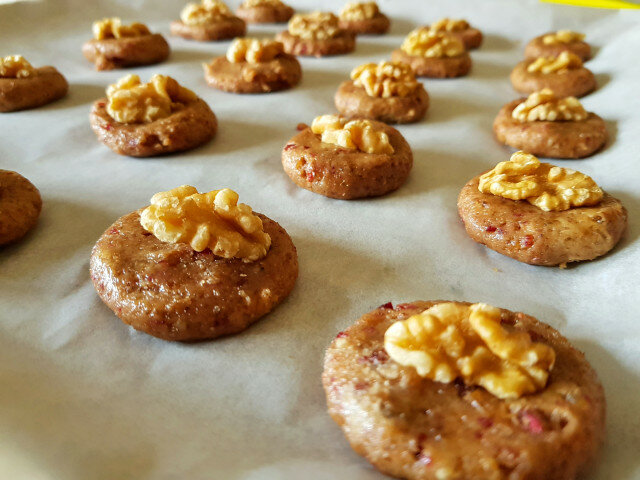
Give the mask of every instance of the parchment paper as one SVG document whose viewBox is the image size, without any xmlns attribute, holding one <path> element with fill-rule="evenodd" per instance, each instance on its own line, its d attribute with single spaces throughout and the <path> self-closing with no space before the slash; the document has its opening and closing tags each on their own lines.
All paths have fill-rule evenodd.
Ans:
<svg viewBox="0 0 640 480">
<path fill-rule="evenodd" d="M 640 479 L 640 320 L 637 313 L 640 289 L 640 196 L 640 111 L 639 86 L 640 17 L 637 12 L 590 10 L 510 0 L 382 1 L 380 7 L 394 18 L 390 35 L 359 38 L 356 53 L 330 59 L 301 59 L 305 78 L 299 87 L 287 92 L 256 96 L 226 94 L 206 87 L 200 63 L 225 52 L 229 42 L 205 44 L 170 38 L 173 53 L 168 63 L 125 71 L 95 72 L 80 54 L 81 44 L 91 36 L 91 21 L 108 15 L 143 21 L 169 38 L 168 25 L 184 4 L 179 1 L 122 1 L 51 0 L 0 6 L 0 55 L 23 53 L 34 65 L 54 64 L 71 82 L 68 98 L 37 110 L 0 115 L 0 168 L 19 171 L 40 189 L 45 203 L 38 228 L 20 244 L 0 250 L 0 479 L 153 479 L 384 479 L 349 447 L 341 431 L 328 416 L 320 380 L 324 350 L 337 332 L 382 303 L 435 299 L 479 301 L 529 313 L 559 329 L 581 349 L 599 373 L 608 395 L 608 437 L 602 462 L 592 479 Z M 556 163 L 582 170 L 625 203 L 631 217 L 628 235 L 610 255 L 563 270 L 525 265 L 475 244 L 466 235 L 455 210 L 458 192 L 467 179 L 509 157 L 510 151 L 492 139 L 491 123 L 500 106 L 516 96 L 507 78 L 529 38 L 560 27 L 584 31 L 596 52 L 588 67 L 596 73 L 600 89 L 583 100 L 586 107 L 606 119 L 612 140 L 605 150 L 589 159 Z M 288 301 L 243 334 L 210 342 L 185 344 L 163 342 L 128 328 L 99 300 L 88 278 L 88 260 L 92 244 L 115 219 L 146 204 L 153 193 L 189 183 L 205 191 L 228 186 L 239 192 L 240 200 L 283 224 L 299 250 L 300 279 Z M 473 52 L 473 72 L 465 79 L 424 81 L 433 103 L 424 122 L 399 128 L 414 150 L 415 164 L 408 182 L 397 192 L 378 199 L 346 202 L 329 199 L 297 188 L 281 170 L 280 151 L 299 123 L 333 110 L 333 93 L 352 68 L 364 62 L 384 60 L 412 28 L 444 16 L 464 17 L 487 34 L 483 48 Z M 202 149 L 162 158 L 137 160 L 116 155 L 96 140 L 87 122 L 90 105 L 111 82 L 132 71 L 146 80 L 154 73 L 170 74 L 208 101 L 221 122 L 217 138 Z M 272 35 L 284 26 L 251 27 L 250 34 Z M 291 0 L 298 10 L 312 10 L 316 2 Z M 338 11 L 343 2 L 327 0 L 321 7 Z"/>
</svg>

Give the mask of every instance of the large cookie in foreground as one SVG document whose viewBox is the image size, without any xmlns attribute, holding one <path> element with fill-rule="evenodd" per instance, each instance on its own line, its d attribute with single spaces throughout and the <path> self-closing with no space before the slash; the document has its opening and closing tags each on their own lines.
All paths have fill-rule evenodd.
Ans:
<svg viewBox="0 0 640 480">
<path fill-rule="evenodd" d="M 502 309 L 501 324 L 508 330 L 528 331 L 533 340 L 553 346 L 557 361 L 544 391 L 511 400 L 501 400 L 482 388 L 468 387 L 461 383 L 438 383 L 419 376 L 414 368 L 402 366 L 390 359 L 384 348 L 384 333 L 391 324 L 423 311 L 439 302 L 417 301 L 393 307 L 387 304 L 365 315 L 352 326 L 339 333 L 326 352 L 322 379 L 330 415 L 340 425 L 352 447 L 381 471 L 389 475 L 410 480 L 484 479 L 571 480 L 588 471 L 591 462 L 597 455 L 604 436 L 605 420 L 605 397 L 596 374 L 582 354 L 554 329 L 527 315 Z"/>
</svg>

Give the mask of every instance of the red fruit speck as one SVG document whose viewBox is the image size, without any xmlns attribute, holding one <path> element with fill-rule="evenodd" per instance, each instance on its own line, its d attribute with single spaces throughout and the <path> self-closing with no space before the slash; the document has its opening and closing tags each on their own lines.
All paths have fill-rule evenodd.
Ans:
<svg viewBox="0 0 640 480">
<path fill-rule="evenodd" d="M 294 143 L 289 143 L 285 145 L 284 150 L 287 151 L 288 151 L 296 147 L 296 144 Z"/>
<path fill-rule="evenodd" d="M 496 231 L 497 229 L 497 227 L 490 225 L 485 228 L 485 231 L 491 233 Z"/>
<path fill-rule="evenodd" d="M 102 127 L 106 130 L 109 131 L 112 129 L 112 125 L 110 124 L 106 124 Z"/>
<path fill-rule="evenodd" d="M 520 246 L 523 248 L 530 248 L 534 243 L 534 237 L 531 235 L 527 235 L 521 239 L 520 240 Z"/>
<path fill-rule="evenodd" d="M 315 178 L 315 174 L 313 171 L 310 171 L 306 172 L 306 178 L 308 182 L 313 182 Z"/>
<path fill-rule="evenodd" d="M 489 418 L 485 417 L 482 417 L 478 418 L 478 423 L 479 423 L 481 427 L 487 429 L 493 426 L 493 420 Z"/>
<path fill-rule="evenodd" d="M 116 227 L 112 227 L 107 233 L 113 235 L 118 234 L 121 232 Z"/>
<path fill-rule="evenodd" d="M 539 434 L 544 432 L 544 427 L 542 419 L 535 413 L 531 411 L 524 411 L 521 415 L 521 421 L 525 428 L 530 432 L 534 434 Z"/>
<path fill-rule="evenodd" d="M 388 354 L 383 350 L 376 350 L 371 354 L 367 356 L 361 357 L 360 362 L 363 363 L 370 363 L 374 365 L 378 365 L 386 362 L 389 358 Z"/>
<path fill-rule="evenodd" d="M 392 309 L 393 309 L 393 305 L 392 302 L 388 302 L 386 303 L 381 305 L 377 308 Z"/>
<path fill-rule="evenodd" d="M 106 103 L 104 102 L 99 102 L 97 105 L 100 107 L 105 107 L 106 105 Z"/>
<path fill-rule="evenodd" d="M 354 385 L 355 390 L 359 391 L 360 390 L 364 390 L 368 388 L 369 387 L 369 383 L 367 382 L 359 382 Z"/>
<path fill-rule="evenodd" d="M 336 336 L 336 338 L 344 338 L 348 336 L 348 334 L 344 331 L 339 332 Z"/>
</svg>

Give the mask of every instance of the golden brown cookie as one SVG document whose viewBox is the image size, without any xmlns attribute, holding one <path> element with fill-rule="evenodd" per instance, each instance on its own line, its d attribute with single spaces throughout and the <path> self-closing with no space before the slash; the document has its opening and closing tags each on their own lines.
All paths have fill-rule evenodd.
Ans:
<svg viewBox="0 0 640 480">
<path fill-rule="evenodd" d="M 285 23 L 293 16 L 294 12 L 293 8 L 279 0 L 245 0 L 236 11 L 236 15 L 247 23 L 251 24 L 276 23 Z"/>
<path fill-rule="evenodd" d="M 237 17 L 230 17 L 210 24 L 200 25 L 192 25 L 186 24 L 181 21 L 175 21 L 171 22 L 170 29 L 172 35 L 181 37 L 192 40 L 201 41 L 221 41 L 244 36 L 246 32 L 246 25 L 244 21 Z"/>
<path fill-rule="evenodd" d="M 582 353 L 577 350 L 555 329 L 526 314 L 501 309 L 501 327 L 510 332 L 526 332 L 535 341 L 552 347 L 557 355 L 545 390 L 515 399 L 501 399 L 480 387 L 468 386 L 458 380 L 451 383 L 440 383 L 421 377 L 414 367 L 397 364 L 384 349 L 384 333 L 394 322 L 406 319 L 442 302 L 415 301 L 394 306 L 388 303 L 364 315 L 354 324 L 337 335 L 326 352 L 322 379 L 330 415 L 341 428 L 352 448 L 385 474 L 410 480 L 439 480 L 445 478 L 484 480 L 494 479 L 569 480 L 586 473 L 597 456 L 604 438 L 606 404 L 603 390 L 595 372 Z M 459 305 L 470 305 L 462 302 L 453 302 Z"/>
<path fill-rule="evenodd" d="M 586 42 L 578 39 L 565 42 L 560 41 L 549 43 L 545 43 L 545 37 L 555 34 L 561 35 L 565 32 L 570 34 L 574 32 L 562 31 L 555 32 L 549 32 L 543 35 L 536 37 L 529 42 L 525 48 L 524 54 L 526 59 L 534 59 L 540 57 L 555 57 L 565 50 L 573 53 L 580 57 L 584 62 L 591 58 L 591 46 Z"/>
<path fill-rule="evenodd" d="M 39 191 L 31 182 L 16 172 L 5 170 L 0 170 L 0 246 L 14 242 L 25 236 L 36 224 L 41 211 L 42 201 Z"/>
<path fill-rule="evenodd" d="M 186 243 L 164 243 L 141 227 L 139 211 L 120 217 L 99 239 L 92 252 L 90 266 L 92 282 L 101 298 L 123 322 L 136 329 L 162 339 L 177 341 L 202 340 L 240 332 L 272 310 L 286 298 L 294 286 L 298 271 L 297 252 L 289 236 L 279 224 L 265 216 L 260 215 L 265 231 L 271 238 L 271 246 L 265 258 L 248 263 L 238 258 L 227 259 L 217 256 L 209 249 L 198 252 Z"/>
<path fill-rule="evenodd" d="M 539 71 L 529 72 L 528 67 L 537 60 L 530 59 L 519 62 L 510 74 L 510 78 L 513 88 L 520 93 L 529 94 L 545 88 L 551 89 L 555 94 L 561 97 L 573 96 L 576 97 L 581 97 L 595 90 L 596 86 L 596 81 L 595 77 L 591 71 L 584 67 L 574 68 L 558 72 L 547 73 L 543 73 Z"/>
<path fill-rule="evenodd" d="M 467 50 L 477 49 L 481 46 L 483 39 L 483 34 L 479 29 L 472 27 L 469 23 L 464 20 L 453 20 L 448 18 L 444 18 L 426 27 L 435 31 L 447 33 L 459 39 L 464 45 Z"/>
<path fill-rule="evenodd" d="M 376 2 L 352 2 L 346 4 L 341 11 L 339 17 L 339 24 L 341 28 L 354 32 L 356 34 L 367 34 L 380 35 L 386 33 L 390 27 L 390 21 L 388 17 L 380 11 Z"/>
<path fill-rule="evenodd" d="M 298 56 L 313 56 L 318 57 L 338 55 L 349 53 L 355 49 L 355 33 L 340 28 L 338 18 L 329 12 L 314 12 L 306 15 L 297 14 L 292 17 L 288 25 L 288 29 L 277 34 L 275 39 L 283 43 L 285 52 Z"/>
<path fill-rule="evenodd" d="M 392 53 L 391 57 L 392 61 L 408 63 L 419 77 L 439 78 L 451 78 L 465 76 L 470 72 L 472 63 L 470 55 L 466 52 L 454 57 L 432 58 L 415 55 L 410 55 L 400 49 L 396 49 Z"/>
<path fill-rule="evenodd" d="M 375 121 L 370 121 L 376 130 L 385 134 L 388 138 L 388 142 L 393 149 L 393 153 L 370 153 L 321 141 L 321 135 L 314 133 L 310 127 L 304 128 L 285 145 L 282 154 L 282 164 L 286 173 L 298 186 L 327 197 L 347 200 L 359 198 L 383 195 L 399 188 L 407 179 L 413 164 L 413 155 L 409 145 L 399 131 L 388 125 Z"/>
</svg>

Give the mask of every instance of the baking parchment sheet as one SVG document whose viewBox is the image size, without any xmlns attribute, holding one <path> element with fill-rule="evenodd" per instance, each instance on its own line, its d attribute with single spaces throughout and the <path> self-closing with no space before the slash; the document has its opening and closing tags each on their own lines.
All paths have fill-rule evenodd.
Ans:
<svg viewBox="0 0 640 480">
<path fill-rule="evenodd" d="M 45 203 L 38 228 L 20 244 L 0 250 L 0 478 L 13 480 L 174 479 L 380 479 L 385 478 L 351 450 L 339 429 L 328 416 L 320 380 L 324 350 L 335 334 L 381 303 L 436 299 L 479 301 L 529 313 L 557 328 L 584 352 L 601 377 L 608 399 L 608 436 L 601 465 L 593 472 L 592 479 L 640 479 L 640 319 L 637 311 L 640 294 L 640 96 L 640 14 L 630 11 L 590 10 L 511 0 L 380 1 L 381 8 L 394 19 L 390 35 L 359 38 L 355 54 L 323 59 L 301 59 L 305 79 L 292 91 L 265 95 L 231 95 L 206 87 L 200 63 L 225 52 L 229 42 L 203 44 L 170 37 L 173 53 L 168 63 L 125 71 L 95 72 L 80 54 L 81 44 L 91 36 L 91 21 L 108 15 L 143 21 L 169 38 L 168 25 L 184 4 L 180 1 L 122 1 L 50 0 L 0 6 L 0 55 L 20 53 L 37 66 L 53 63 L 71 82 L 68 98 L 37 110 L 0 115 L 0 168 L 19 171 L 40 189 Z M 609 256 L 563 270 L 525 265 L 486 249 L 467 238 L 456 212 L 457 193 L 469 178 L 509 157 L 510 151 L 493 140 L 490 124 L 501 105 L 517 96 L 507 78 L 529 38 L 560 27 L 584 31 L 596 52 L 588 67 L 596 73 L 600 89 L 583 100 L 585 107 L 606 119 L 611 139 L 605 150 L 586 160 L 556 162 L 585 172 L 627 205 L 631 223 L 626 237 Z M 228 186 L 239 192 L 241 201 L 281 223 L 291 235 L 300 255 L 300 278 L 288 301 L 244 333 L 215 341 L 192 344 L 168 343 L 135 331 L 121 323 L 96 295 L 89 279 L 88 260 L 92 244 L 115 219 L 146 204 L 153 193 L 189 183 L 205 191 Z M 415 164 L 408 182 L 393 194 L 377 199 L 342 202 L 298 189 L 281 170 L 280 151 L 299 123 L 333 110 L 333 93 L 355 65 L 385 59 L 412 28 L 444 16 L 465 17 L 487 35 L 481 50 L 472 52 L 473 70 L 468 78 L 424 81 L 433 102 L 424 122 L 399 128 L 414 150 Z M 196 151 L 154 159 L 135 159 L 118 156 L 96 141 L 87 121 L 91 102 L 104 94 L 105 87 L 127 73 L 139 73 L 144 81 L 154 73 L 170 74 L 208 101 L 221 124 L 216 140 Z M 249 34 L 271 35 L 284 26 L 250 26 Z M 320 3 L 291 0 L 298 10 L 311 10 Z M 337 11 L 343 2 L 327 0 L 320 6 Z"/>
</svg>

